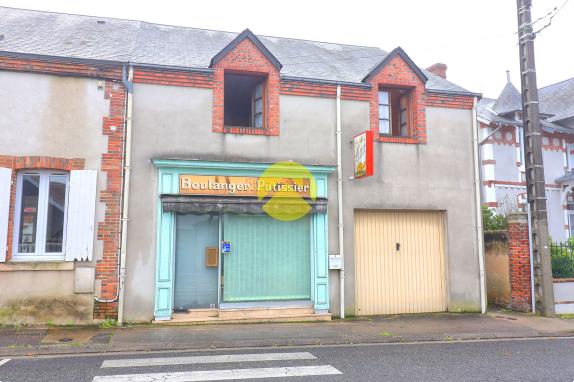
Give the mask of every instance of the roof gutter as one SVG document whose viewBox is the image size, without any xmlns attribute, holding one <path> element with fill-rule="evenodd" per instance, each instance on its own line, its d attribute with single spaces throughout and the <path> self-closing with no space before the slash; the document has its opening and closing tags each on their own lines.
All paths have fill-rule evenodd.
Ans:
<svg viewBox="0 0 574 382">
<path fill-rule="evenodd" d="M 29 59 L 36 59 L 48 62 L 59 62 L 80 63 L 92 65 L 99 68 L 111 68 L 121 66 L 130 66 L 140 68 L 144 68 L 161 70 L 180 71 L 202 73 L 211 74 L 214 72 L 212 68 L 207 68 L 189 67 L 166 65 L 142 63 L 127 61 L 99 60 L 83 58 L 33 54 L 7 51 L 0 51 L 0 56 Z M 287 81 L 302 81 L 321 84 L 349 86 L 367 89 L 372 89 L 371 84 L 360 82 L 341 81 L 333 80 L 281 75 L 281 79 Z M 482 94 L 479 93 L 430 89 L 426 88 L 425 92 L 430 93 L 465 96 L 482 98 Z M 71 77 L 75 74 L 69 74 Z M 82 75 L 76 75 L 82 77 Z"/>
<path fill-rule="evenodd" d="M 426 92 L 429 93 L 442 94 L 453 95 L 464 96 L 481 98 L 483 97 L 482 93 L 477 93 L 466 91 L 462 91 L 442 90 L 430 88 L 425 88 Z"/>
<path fill-rule="evenodd" d="M 155 64 L 138 63 L 134 62 L 130 62 L 131 65 L 135 67 L 141 68 L 156 69 L 176 71 L 186 71 L 191 72 L 208 73 L 212 73 L 215 71 L 211 68 L 194 68 L 178 66 L 163 65 Z"/>
<path fill-rule="evenodd" d="M 97 60 L 93 59 L 73 57 L 69 57 L 48 55 L 44 55 L 25 53 L 18 52 L 4 51 L 0 50 L 0 56 L 29 59 L 36 59 L 49 62 L 62 62 L 77 63 L 90 64 L 95 66 L 112 67 L 117 67 L 123 65 L 127 65 L 129 61 Z"/>
</svg>

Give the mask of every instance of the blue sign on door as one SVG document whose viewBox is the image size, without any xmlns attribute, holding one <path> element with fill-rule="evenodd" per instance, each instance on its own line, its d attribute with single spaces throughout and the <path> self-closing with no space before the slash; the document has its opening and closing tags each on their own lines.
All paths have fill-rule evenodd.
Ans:
<svg viewBox="0 0 574 382">
<path fill-rule="evenodd" d="M 221 249 L 222 253 L 227 254 L 231 252 L 231 245 L 229 241 L 223 241 L 221 244 Z"/>
</svg>

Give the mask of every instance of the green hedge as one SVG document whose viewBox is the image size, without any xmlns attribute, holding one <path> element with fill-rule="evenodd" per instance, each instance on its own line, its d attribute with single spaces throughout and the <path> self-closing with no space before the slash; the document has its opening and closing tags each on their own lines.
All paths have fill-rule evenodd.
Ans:
<svg viewBox="0 0 574 382">
<path fill-rule="evenodd" d="M 507 221 L 505 216 L 497 214 L 491 209 L 483 205 L 482 210 L 483 228 L 485 231 L 489 231 L 506 230 L 507 228 Z"/>
</svg>

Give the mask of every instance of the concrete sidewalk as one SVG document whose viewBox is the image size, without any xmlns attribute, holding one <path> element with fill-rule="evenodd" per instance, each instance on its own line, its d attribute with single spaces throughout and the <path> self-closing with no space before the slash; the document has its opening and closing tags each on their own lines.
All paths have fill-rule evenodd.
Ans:
<svg viewBox="0 0 574 382">
<path fill-rule="evenodd" d="M 574 319 L 548 318 L 525 314 L 494 311 L 484 316 L 477 314 L 431 314 L 371 317 L 363 319 L 309 323 L 284 323 L 186 326 L 146 325 L 108 329 L 92 327 L 70 328 L 61 327 L 39 328 L 0 328 L 0 357 L 10 356 L 107 352 L 220 349 L 225 348 L 293 346 L 435 341 L 450 341 L 476 339 L 517 338 L 555 336 L 574 336 Z"/>
</svg>

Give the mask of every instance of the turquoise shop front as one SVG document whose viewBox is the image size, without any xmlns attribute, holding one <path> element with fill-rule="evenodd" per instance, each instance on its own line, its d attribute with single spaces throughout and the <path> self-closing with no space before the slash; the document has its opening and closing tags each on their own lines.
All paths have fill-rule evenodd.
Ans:
<svg viewBox="0 0 574 382">
<path fill-rule="evenodd" d="M 329 311 L 327 209 L 327 176 L 335 169 L 331 166 L 304 166 L 283 162 L 273 164 L 265 163 L 229 162 L 169 159 L 151 160 L 158 172 L 156 271 L 155 284 L 155 320 L 170 320 L 174 313 L 205 309 L 245 309 L 279 307 L 313 307 L 316 314 Z M 271 167 L 275 178 L 292 180 L 296 190 L 306 190 L 310 184 L 314 192 L 301 195 L 306 213 L 291 219 L 278 219 L 270 207 L 275 203 L 252 192 L 252 187 L 266 177 Z M 273 207 L 281 209 L 290 203 L 290 198 L 273 198 L 276 202 Z"/>
</svg>

